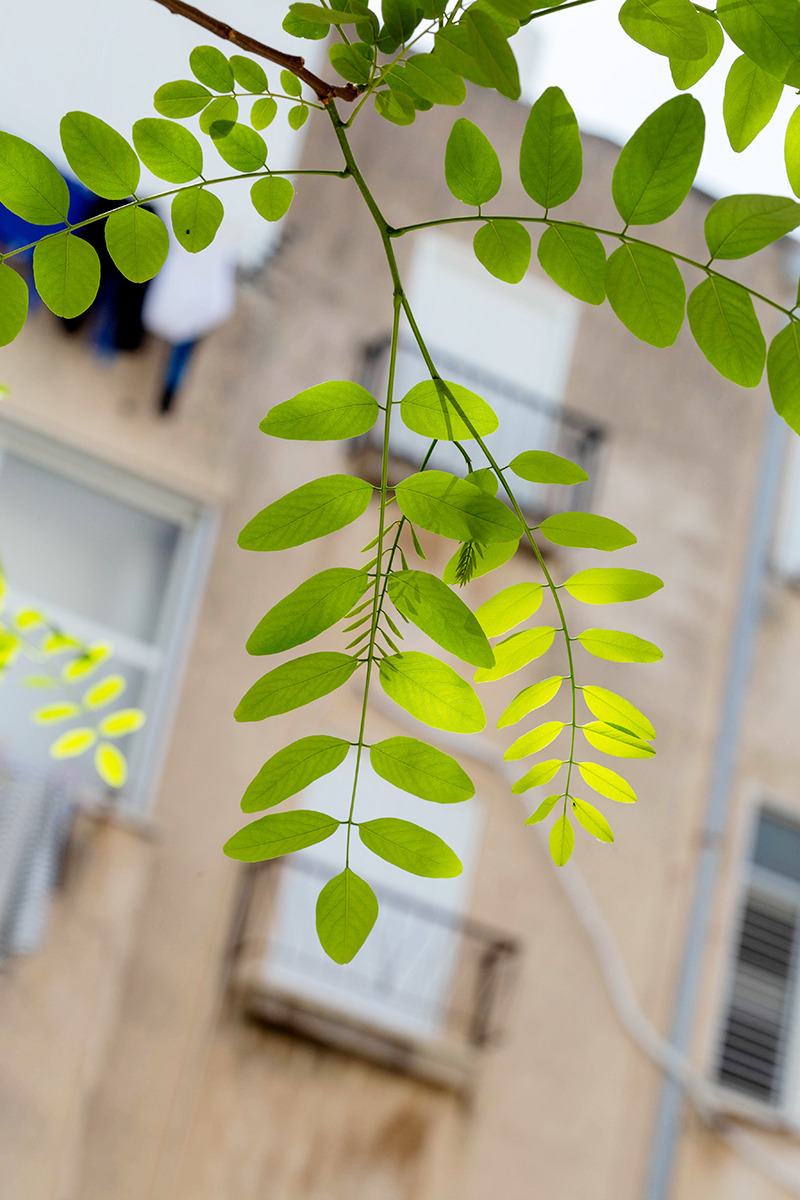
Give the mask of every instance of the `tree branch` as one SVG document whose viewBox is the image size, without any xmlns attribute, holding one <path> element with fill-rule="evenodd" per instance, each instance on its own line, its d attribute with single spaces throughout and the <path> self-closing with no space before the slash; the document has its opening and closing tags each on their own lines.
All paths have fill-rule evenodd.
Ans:
<svg viewBox="0 0 800 1200">
<path fill-rule="evenodd" d="M 327 83 L 305 68 L 305 63 L 302 57 L 284 53 L 265 45 L 181 0 L 155 0 L 171 12 L 194 22 L 221 38 L 250 53 L 264 58 L 291 72 L 311 88 L 323 104 L 327 105 L 332 99 L 339 98 L 348 102 L 354 101 L 360 93 L 359 88 L 350 83 L 340 86 Z"/>
</svg>

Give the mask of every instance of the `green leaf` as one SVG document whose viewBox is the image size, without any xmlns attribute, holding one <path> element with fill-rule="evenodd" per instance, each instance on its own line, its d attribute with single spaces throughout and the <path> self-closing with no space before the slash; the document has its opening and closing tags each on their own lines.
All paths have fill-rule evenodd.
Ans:
<svg viewBox="0 0 800 1200">
<path fill-rule="evenodd" d="M 560 769 L 563 764 L 563 760 L 553 759 L 535 765 L 519 780 L 513 784 L 510 790 L 514 794 L 519 794 L 532 788 L 550 782 Z"/>
<path fill-rule="evenodd" d="M 594 748 L 608 754 L 620 757 L 637 758 L 647 758 L 655 755 L 655 749 L 648 740 L 636 737 L 627 731 L 607 722 L 595 721 L 582 726 L 585 738 Z"/>
<path fill-rule="evenodd" d="M 49 749 L 49 753 L 53 758 L 60 759 L 78 757 L 95 743 L 97 735 L 94 729 L 85 728 L 75 728 L 64 733 L 52 743 Z"/>
<path fill-rule="evenodd" d="M 66 114 L 61 120 L 60 129 L 61 144 L 70 167 L 79 180 L 98 195 L 109 199 L 122 200 L 132 195 L 138 186 L 140 175 L 140 166 L 138 158 L 124 137 L 103 121 L 85 112 L 74 111 Z"/>
<path fill-rule="evenodd" d="M 467 31 L 469 50 L 480 70 L 487 78 L 491 87 L 495 88 L 500 94 L 512 100 L 519 100 L 520 92 L 519 72 L 513 52 L 497 22 L 486 13 L 470 6 L 461 18 L 460 23 Z"/>
<path fill-rule="evenodd" d="M 270 814 L 250 823 L 230 838 L 222 848 L 226 856 L 243 862 L 258 862 L 282 856 L 321 842 L 331 836 L 339 826 L 340 822 L 325 814 L 312 810 L 294 810 L 278 814 Z"/>
<path fill-rule="evenodd" d="M 523 689 L 507 707 L 497 722 L 497 728 L 500 729 L 516 723 L 533 710 L 543 706 L 553 699 L 560 689 L 563 680 L 563 676 L 554 676 Z"/>
<path fill-rule="evenodd" d="M 785 138 L 785 164 L 790 184 L 795 195 L 800 196 L 800 107 L 794 111 L 788 123 Z"/>
<path fill-rule="evenodd" d="M 387 695 L 410 714 L 432 727 L 452 732 L 467 733 L 480 732 L 485 726 L 485 715 L 481 704 L 473 688 L 450 667 L 439 660 L 421 652 L 407 651 L 381 660 L 380 668 L 380 683 Z"/>
<path fill-rule="evenodd" d="M 420 96 L 434 104 L 458 106 L 466 99 L 466 87 L 461 77 L 433 54 L 415 54 L 406 65 L 406 79 L 409 84 Z"/>
<path fill-rule="evenodd" d="M 794 0 L 721 0 L 716 9 L 717 15 L 725 31 L 735 44 L 751 59 L 766 71 L 783 81 L 790 75 L 794 76 L 800 66 L 800 41 L 797 30 L 797 6 Z M 792 78 L 793 87 L 798 83 Z"/>
<path fill-rule="evenodd" d="M 278 176 L 271 175 L 263 179 L 257 180 L 253 185 L 250 193 L 252 202 L 256 210 L 265 220 L 274 222 L 282 219 L 290 207 L 294 197 L 294 186 L 287 180 Z M 351 435 L 340 434 L 336 436 L 342 437 Z"/>
<path fill-rule="evenodd" d="M 379 412 L 378 403 L 372 395 L 359 384 L 347 380 L 326 382 L 306 389 L 289 400 L 274 406 L 258 426 L 265 434 L 286 439 L 319 441 L 352 438 L 367 432 L 374 424 Z"/>
<path fill-rule="evenodd" d="M 563 546 L 589 548 L 610 552 L 636 543 L 636 537 L 622 525 L 610 519 L 590 513 L 571 511 L 547 517 L 538 527 L 540 532 L 552 543 Z"/>
<path fill-rule="evenodd" d="M 133 141 L 137 153 L 149 170 L 159 178 L 178 184 L 191 182 L 202 173 L 203 157 L 200 144 L 191 132 L 175 122 L 159 118 L 145 118 L 136 122 L 133 127 Z"/>
<path fill-rule="evenodd" d="M 232 55 L 229 60 L 230 67 L 235 80 L 244 91 L 251 93 L 262 93 L 268 89 L 268 79 L 262 67 L 251 58 L 239 55 Z"/>
<path fill-rule="evenodd" d="M 158 88 L 154 96 L 154 108 L 164 117 L 175 119 L 190 117 L 204 109 L 211 99 L 211 92 L 194 80 L 177 80 L 165 84 Z"/>
<path fill-rule="evenodd" d="M 46 305 L 56 316 L 69 318 L 77 316 L 89 307 L 97 294 L 100 281 L 100 263 L 97 253 L 88 242 L 73 234 L 63 233 L 55 237 L 48 238 L 36 245 L 33 257 L 34 278 L 37 291 Z"/>
<path fill-rule="evenodd" d="M 250 119 L 251 123 L 255 129 L 262 130 L 270 125 L 276 116 L 278 107 L 276 101 L 271 97 L 267 97 L 255 101 L 251 108 Z"/>
<path fill-rule="evenodd" d="M 769 122 L 781 96 L 784 85 L 743 54 L 732 64 L 726 81 L 723 105 L 723 112 L 726 128 L 731 146 L 737 152 L 743 151 Z"/>
<path fill-rule="evenodd" d="M 287 116 L 289 126 L 295 131 L 299 130 L 306 121 L 309 114 L 309 107 L 305 104 L 300 104 L 290 109 Z"/>
<path fill-rule="evenodd" d="M 492 468 L 487 467 L 468 472 L 465 477 L 467 481 L 478 487 L 487 494 L 493 497 L 497 496 L 499 481 Z"/>
<path fill-rule="evenodd" d="M 337 73 L 345 79 L 361 86 L 369 82 L 372 62 L 372 47 L 365 46 L 361 43 L 349 45 L 335 41 L 328 49 L 328 55 L 332 66 Z"/>
<path fill-rule="evenodd" d="M 472 574 L 473 579 L 480 577 L 505 564 L 516 554 L 519 546 L 519 539 L 510 542 L 494 543 L 490 545 L 477 545 L 476 550 L 476 562 Z M 460 547 L 448 562 L 442 576 L 443 582 L 450 585 L 458 583 L 457 569 L 461 554 Z"/>
<path fill-rule="evenodd" d="M 407 63 L 398 62 L 383 71 L 381 82 L 391 87 L 391 89 L 404 95 L 410 100 L 417 111 L 427 111 L 433 108 L 433 103 L 419 95 L 409 83 Z"/>
<path fill-rule="evenodd" d="M 519 477 L 532 482 L 545 484 L 572 485 L 588 480 L 588 475 L 583 469 L 572 461 L 547 451 L 525 451 L 514 458 L 508 467 Z"/>
<path fill-rule="evenodd" d="M 349 963 L 361 948 L 372 929 L 378 916 L 379 907 L 377 899 L 370 885 L 346 867 L 343 872 L 331 879 L 320 892 L 316 907 L 316 928 L 322 948 L 333 961 L 341 965 Z"/>
<path fill-rule="evenodd" d="M 563 798 L 562 795 L 555 794 L 546 798 L 537 808 L 531 816 L 526 819 L 525 825 L 532 825 L 540 822 L 548 816 L 559 800 Z"/>
<path fill-rule="evenodd" d="M 28 288 L 22 277 L 8 265 L 2 264 L 0 268 L 0 346 L 4 346 L 13 341 L 24 326 L 28 309 Z"/>
<path fill-rule="evenodd" d="M 290 7 L 290 13 L 305 22 L 326 26 L 348 24 L 354 24 L 362 19 L 360 15 L 347 11 L 342 8 L 332 9 L 308 3 L 292 3 Z M 281 71 L 281 85 L 289 95 L 300 95 L 300 85 L 295 76 L 289 71 Z M 288 87 L 284 77 L 290 75 L 295 82 Z"/>
<path fill-rule="evenodd" d="M 379 115 L 394 124 L 401 126 L 410 125 L 415 120 L 416 112 L 412 99 L 401 91 L 389 90 L 376 93 L 374 99 L 375 108 Z"/>
<path fill-rule="evenodd" d="M 567 815 L 562 815 L 555 822 L 551 829 L 549 837 L 549 847 L 552 858 L 556 865 L 563 866 L 569 861 L 574 847 L 574 831 Z"/>
<path fill-rule="evenodd" d="M 626 0 L 619 13 L 619 20 L 622 27 L 632 39 L 655 53 L 679 60 L 700 60 L 708 53 L 708 43 L 705 28 L 695 7 L 687 0 Z"/>
<path fill-rule="evenodd" d="M 390 576 L 388 586 L 389 597 L 397 609 L 438 644 L 464 661 L 477 666 L 491 666 L 494 662 L 494 654 L 483 630 L 473 614 L 460 598 L 435 576 L 422 571 L 407 570 L 393 572 Z"/>
<path fill-rule="evenodd" d="M 606 261 L 605 249 L 597 234 L 578 225 L 554 224 L 547 228 L 539 241 L 537 253 L 540 265 L 555 283 L 570 294 L 585 302 L 597 305 L 602 304 L 606 297 L 605 275 Z"/>
<path fill-rule="evenodd" d="M 581 775 L 586 783 L 596 791 L 614 801 L 624 803 L 635 803 L 637 798 L 636 794 L 626 780 L 608 767 L 590 762 L 582 762 L 577 764 Z"/>
<path fill-rule="evenodd" d="M 300 81 L 294 73 L 288 70 L 282 70 L 280 74 L 280 84 L 284 91 L 287 95 L 299 98 L 302 94 L 302 86 Z M 322 10 L 326 12 L 329 10 Z"/>
<path fill-rule="evenodd" d="M 316 479 L 294 490 L 265 508 L 243 528 L 238 540 L 239 546 L 244 549 L 260 551 L 276 551 L 299 545 L 340 529 L 353 522 L 367 510 L 372 494 L 372 488 L 366 481 L 347 475 L 332 475 Z"/>
<path fill-rule="evenodd" d="M 408 872 L 419 876 L 433 878 L 451 878 L 462 874 L 462 865 L 457 856 L 444 841 L 435 834 L 413 823 L 396 818 L 380 818 L 359 824 L 359 835 L 363 844 L 374 853 L 386 861 Z"/>
<path fill-rule="evenodd" d="M 475 673 L 474 678 L 476 682 L 487 682 L 497 680 L 515 672 L 535 659 L 547 652 L 552 644 L 555 632 L 554 627 L 544 626 L 515 633 L 494 647 L 495 666 L 487 668 L 479 668 Z"/>
<path fill-rule="evenodd" d="M 579 186 L 582 176 L 582 149 L 576 117 L 562 90 L 556 86 L 546 89 L 532 107 L 523 134 L 520 151 L 520 176 L 524 189 L 531 198 L 546 209 L 560 205 L 572 196 Z"/>
<path fill-rule="evenodd" d="M 674 97 L 662 105 L 645 120 L 622 149 L 613 174 L 612 193 L 616 207 L 626 224 L 639 225 L 660 222 L 678 209 L 691 189 L 702 154 L 705 131 L 705 120 L 702 107 L 693 96 L 682 95 Z"/>
<path fill-rule="evenodd" d="M 401 417 L 406 427 L 428 438 L 462 441 L 472 439 L 474 435 L 455 410 L 447 392 L 453 396 L 478 434 L 483 437 L 497 430 L 500 422 L 491 407 L 479 396 L 461 385 L 447 381 L 429 379 L 415 385 L 401 400 Z"/>
<path fill-rule="evenodd" d="M 118 210 L 108 217 L 105 227 L 105 239 L 108 252 L 120 272 L 131 281 L 141 283 L 153 278 L 160 270 L 166 260 L 169 249 L 169 235 L 163 222 L 156 214 L 138 206 Z"/>
<path fill-rule="evenodd" d="M 635 336 L 648 343 L 661 348 L 674 344 L 682 326 L 685 308 L 685 287 L 679 270 L 672 256 L 655 246 L 629 242 L 619 247 L 609 258 L 606 270 L 606 287 L 611 307 L 622 322 Z"/>
<path fill-rule="evenodd" d="M 582 690 L 585 703 L 595 717 L 627 730 L 639 738 L 654 739 L 656 735 L 655 730 L 647 718 L 627 700 L 606 689 L 592 685 L 584 685 Z"/>
<path fill-rule="evenodd" d="M 515 220 L 491 220 L 479 228 L 474 237 L 473 245 L 475 254 L 479 261 L 494 277 L 511 284 L 519 283 L 526 274 L 531 258 L 531 238 L 526 228 Z"/>
<path fill-rule="evenodd" d="M 339 688 L 349 679 L 359 665 L 357 659 L 340 652 L 320 652 L 303 656 L 283 664 L 266 674 L 249 689 L 235 710 L 234 717 L 239 722 L 259 721 L 303 706 Z"/>
<path fill-rule="evenodd" d="M 417 526 L 442 536 L 463 542 L 471 541 L 482 543 L 509 542 L 523 533 L 519 519 L 500 501 L 487 495 L 475 486 L 443 471 L 426 471 L 410 476 L 397 485 L 395 496 L 401 512 Z"/>
<path fill-rule="evenodd" d="M 457 803 L 470 799 L 475 793 L 474 784 L 457 761 L 437 748 L 410 737 L 398 736 L 386 739 L 373 745 L 370 750 L 370 763 L 376 773 L 391 784 L 425 800 L 438 803 Z"/>
<path fill-rule="evenodd" d="M 283 19 L 282 28 L 292 36 L 313 40 L 322 40 L 328 36 L 329 30 L 327 24 L 309 21 L 290 11 Z"/>
<path fill-rule="evenodd" d="M 754 253 L 782 237 L 800 225 L 800 204 L 787 198 L 763 195 L 733 195 L 716 202 L 709 211 L 704 224 L 705 237 L 712 258 L 737 259 Z"/>
<path fill-rule="evenodd" d="M 788 325 L 779 332 L 771 342 L 767 359 L 767 370 L 770 392 L 775 409 L 795 432 L 800 433 L 800 338 L 798 334 L 798 323 L 791 320 Z"/>
<path fill-rule="evenodd" d="M 177 193 L 173 199 L 171 209 L 171 220 L 174 233 L 180 245 L 190 253 L 198 253 L 212 243 L 223 218 L 224 208 L 218 197 L 206 189 L 200 187 L 186 189 Z"/>
<path fill-rule="evenodd" d="M 232 90 L 234 85 L 234 75 L 231 65 L 226 57 L 218 48 L 211 46 L 198 46 L 191 51 L 189 58 L 190 69 L 197 79 L 203 84 L 217 92 L 228 92 Z"/>
<path fill-rule="evenodd" d="M 238 119 L 239 111 L 239 105 L 235 97 L 226 95 L 213 99 L 199 116 L 199 127 L 204 134 L 211 135 L 213 129 L 217 136 L 222 136 L 231 130 Z"/>
<path fill-rule="evenodd" d="M 419 23 L 421 16 L 413 0 L 381 0 L 381 11 L 386 31 L 391 39 L 395 40 L 399 44 L 405 43 L 411 36 Z"/>
<path fill-rule="evenodd" d="M 455 121 L 447 142 L 445 154 L 445 177 L 448 188 L 455 197 L 466 204 L 479 207 L 491 200 L 499 190 L 502 180 L 502 174 L 498 156 L 488 139 L 476 125 L 463 117 Z"/>
<path fill-rule="evenodd" d="M 478 64 L 473 55 L 468 30 L 460 24 L 450 24 L 437 31 L 434 38 L 435 48 L 434 53 L 453 71 L 479 86 L 492 87 L 490 80 Z"/>
<path fill-rule="evenodd" d="M 66 182 L 46 156 L 30 143 L 0 130 L 0 203 L 22 219 L 38 225 L 53 225 L 68 221 L 69 191 Z"/>
<path fill-rule="evenodd" d="M 267 148 L 263 138 L 250 126 L 237 122 L 222 136 L 217 136 L 213 124 L 210 132 L 216 149 L 225 162 L 236 171 L 251 173 L 259 170 L 264 166 L 267 155 Z"/>
<path fill-rule="evenodd" d="M 689 298 L 688 307 L 689 324 L 698 346 L 709 361 L 724 377 L 744 387 L 756 387 L 761 380 L 766 358 L 766 343 L 756 315 L 751 297 L 740 285 L 719 276 L 710 276 L 694 289 Z"/>
<path fill-rule="evenodd" d="M 592 805 L 587 802 L 571 796 L 571 808 L 576 818 L 583 827 L 598 840 L 608 843 L 614 842 L 614 835 L 606 818 Z"/>
<path fill-rule="evenodd" d="M 584 603 L 593 605 L 626 602 L 648 597 L 663 587 L 663 581 L 654 575 L 640 571 L 618 568 L 591 568 L 575 574 L 564 582 L 563 587 L 574 598 Z"/>
<path fill-rule="evenodd" d="M 506 760 L 511 761 L 526 757 L 538 752 L 553 742 L 565 727 L 565 723 L 561 721 L 551 721 L 543 724 L 523 735 L 510 745 L 502 757 Z"/>
<path fill-rule="evenodd" d="M 707 11 L 697 10 L 706 35 L 708 46 L 706 54 L 702 58 L 691 60 L 670 58 L 670 68 L 674 84 L 681 91 L 692 87 L 707 73 L 717 60 L 724 45 L 724 35 L 718 20 Z"/>
<path fill-rule="evenodd" d="M 648 663 L 659 661 L 663 658 L 663 654 L 654 644 L 629 633 L 605 629 L 594 628 L 585 630 L 575 638 L 587 651 L 596 657 L 610 661 Z"/>
<path fill-rule="evenodd" d="M 541 605 L 543 597 L 543 589 L 541 584 L 534 582 L 523 582 L 509 586 L 478 607 L 475 613 L 476 618 L 487 637 L 499 636 L 533 615 Z"/>
<path fill-rule="evenodd" d="M 276 604 L 259 623 L 247 642 L 247 652 L 253 655 L 275 654 L 307 642 L 342 619 L 361 598 L 369 585 L 369 578 L 366 572 L 351 568 L 332 568 L 314 575 Z"/>
<path fill-rule="evenodd" d="M 242 798 L 241 807 L 244 812 L 256 812 L 274 806 L 303 790 L 311 783 L 336 769 L 345 759 L 350 749 L 350 742 L 327 735 L 316 735 L 302 738 L 279 751 L 266 762 L 247 788 Z"/>
</svg>

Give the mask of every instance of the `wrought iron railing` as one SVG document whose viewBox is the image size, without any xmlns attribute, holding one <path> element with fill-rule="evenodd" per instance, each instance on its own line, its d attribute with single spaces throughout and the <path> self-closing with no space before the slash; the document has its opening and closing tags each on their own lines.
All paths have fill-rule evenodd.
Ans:
<svg viewBox="0 0 800 1200">
<path fill-rule="evenodd" d="M 303 854 L 259 865 L 250 875 L 248 908 L 253 909 L 252 897 L 258 895 L 258 933 L 245 917 L 238 953 L 247 945 L 252 960 L 255 945 L 258 987 L 329 1012 L 392 1037 L 480 1049 L 497 1038 L 502 1031 L 520 950 L 517 940 L 477 922 L 384 886 L 373 885 L 381 907 L 378 922 L 366 943 L 352 962 L 341 967 L 326 956 L 319 945 L 314 929 L 314 904 L 320 888 L 335 872 L 329 865 Z"/>
<path fill-rule="evenodd" d="M 575 487 L 546 487 L 514 478 L 515 492 L 526 515 L 540 519 L 552 512 L 591 509 L 593 481 L 598 454 L 605 435 L 600 425 L 579 413 L 545 401 L 535 393 L 514 385 L 465 361 L 433 349 L 434 358 L 444 377 L 477 393 L 489 403 L 500 419 L 500 429 L 485 440 L 502 466 L 522 450 L 546 449 L 580 463 L 590 480 Z M 399 481 L 411 467 L 418 467 L 430 443 L 398 422 L 394 422 L 390 442 L 392 483 Z M 395 395 L 399 398 L 429 375 L 416 345 L 401 340 L 397 359 Z M 358 471 L 372 482 L 379 482 L 383 432 L 379 421 L 368 434 L 351 444 Z M 382 339 L 365 350 L 363 375 L 364 385 L 377 396 L 384 390 L 388 369 L 389 339 Z M 464 475 L 467 469 L 463 458 L 451 444 L 439 442 L 430 460 L 430 467 Z"/>
</svg>

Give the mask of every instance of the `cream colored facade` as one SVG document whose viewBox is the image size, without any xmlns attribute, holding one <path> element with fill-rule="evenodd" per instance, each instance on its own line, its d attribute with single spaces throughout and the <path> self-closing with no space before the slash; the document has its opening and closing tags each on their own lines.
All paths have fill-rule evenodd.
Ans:
<svg viewBox="0 0 800 1200">
<path fill-rule="evenodd" d="M 507 699 L 524 684 L 559 670 L 559 650 L 505 683 L 484 687 L 488 731 L 459 751 L 484 798 L 485 816 L 467 914 L 521 941 L 522 953 L 500 1042 L 470 1056 L 456 1088 L 251 1018 L 228 956 L 243 872 L 220 848 L 241 822 L 238 798 L 264 760 L 287 741 L 316 730 L 355 736 L 359 685 L 264 724 L 238 725 L 230 718 L 237 701 L 267 666 L 243 653 L 244 640 L 267 609 L 311 572 L 354 561 L 373 533 L 374 510 L 340 533 L 275 556 L 239 551 L 236 533 L 258 509 L 315 474 L 352 469 L 346 446 L 279 444 L 256 431 L 268 407 L 323 379 L 359 377 L 364 347 L 389 332 L 390 296 L 378 241 L 349 180 L 302 180 L 280 251 L 260 277 L 241 286 L 236 317 L 204 341 L 173 416 L 155 415 L 153 394 L 165 349 L 155 342 L 107 367 L 83 343 L 68 342 L 43 312 L 0 357 L 0 371 L 13 390 L 3 417 L 188 496 L 221 516 L 218 537 L 153 807 L 141 815 L 96 811 L 78 817 L 44 948 L 0 974 L 0 1190 L 3 1200 L 340 1200 L 643 1200 L 662 1075 L 618 1020 L 592 944 L 551 866 L 538 833 L 521 823 L 534 804 L 511 795 L 499 761 L 507 740 L 490 730 Z M 636 806 L 613 806 L 614 847 L 579 836 L 575 860 L 612 932 L 642 1010 L 657 1029 L 667 1032 L 693 891 L 768 414 L 767 390 L 739 391 L 712 371 L 685 330 L 674 349 L 660 352 L 628 336 L 607 305 L 581 309 L 564 404 L 606 429 L 592 500 L 594 509 L 634 529 L 640 541 L 614 560 L 664 577 L 664 591 L 612 619 L 664 648 L 661 665 L 624 668 L 588 659 L 580 670 L 639 704 L 658 729 L 656 760 L 623 764 L 641 799 Z M 692 1044 L 696 1068 L 712 1077 L 740 902 L 739 880 L 755 805 L 766 795 L 800 818 L 800 753 L 796 733 L 800 596 L 778 578 L 769 580 L 760 625 Z M 437 108 L 404 131 L 367 116 L 353 134 L 358 159 L 390 221 L 395 225 L 464 212 L 445 188 L 440 164 L 453 113 Z M 688 1110 L 683 1119 L 669 1197 L 673 1200 L 775 1200 L 786 1195 Z M 474 88 L 460 113 L 476 121 L 498 149 L 504 170 L 501 211 L 527 208 L 514 166 L 526 112 Z M 617 150 L 601 140 L 585 138 L 585 183 L 563 214 L 614 227 L 609 181 Z M 663 234 L 669 246 L 703 259 L 702 222 L 710 201 L 694 192 Z M 768 1107 L 753 1105 L 743 1127 L 787 1162 L 800 1165 L 800 1133 L 764 1131 Z M 531 559 L 523 555 L 466 589 L 472 607 L 511 582 L 537 576 Z M 787 294 L 785 246 L 760 255 L 755 285 L 768 294 Z M 311 123 L 303 166 L 339 166 L 324 120 Z M 409 730 L 403 713 L 380 701 L 370 713 L 370 731 L 384 736 Z M 601 556 L 559 549 L 550 560 L 560 579 Z M 397 242 L 402 271 L 409 268 L 413 237 Z M 442 570 L 447 554 L 430 545 L 429 570 Z M 322 635 L 319 648 L 340 646 L 338 635 Z"/>
</svg>

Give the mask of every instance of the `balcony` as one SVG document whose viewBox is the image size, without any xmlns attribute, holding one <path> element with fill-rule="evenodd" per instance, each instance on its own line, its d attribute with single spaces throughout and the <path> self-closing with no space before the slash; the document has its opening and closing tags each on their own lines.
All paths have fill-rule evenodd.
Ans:
<svg viewBox="0 0 800 1200">
<path fill-rule="evenodd" d="M 245 872 L 238 927 L 231 951 L 231 978 L 247 1012 L 271 1024 L 430 1081 L 463 1090 L 468 1087 L 480 1051 L 500 1038 L 521 948 L 514 938 L 398 891 L 376 886 L 380 909 L 378 921 L 366 944 L 352 962 L 342 967 L 328 958 L 319 946 L 314 929 L 314 907 L 320 889 L 334 873 L 329 866 L 304 853 L 258 865 Z"/>
<path fill-rule="evenodd" d="M 574 487 L 546 486 L 515 480 L 515 490 L 525 516 L 536 523 L 552 513 L 570 510 L 591 511 L 593 483 L 600 448 L 605 435 L 601 427 L 584 416 L 554 404 L 497 376 L 489 375 L 465 361 L 431 349 L 431 353 L 443 377 L 476 392 L 490 404 L 500 420 L 500 429 L 485 440 L 498 462 L 503 466 L 522 450 L 548 450 L 577 462 L 589 474 L 589 481 Z M 401 424 L 398 413 L 390 439 L 390 483 L 395 484 L 420 465 L 430 443 Z M 372 483 L 379 483 L 383 444 L 382 427 L 379 421 L 368 434 L 350 443 L 356 470 Z M 399 399 L 417 383 L 429 377 L 416 344 L 401 340 L 397 357 L 395 396 Z M 390 342 L 386 337 L 365 350 L 362 384 L 379 397 L 385 392 Z M 430 467 L 463 476 L 467 469 L 463 458 L 451 444 L 439 442 L 430 460 Z M 474 459 L 476 468 L 485 465 L 479 451 Z"/>
</svg>

